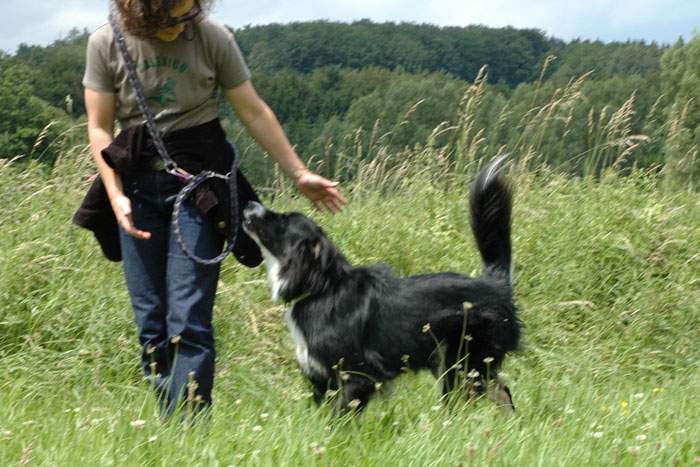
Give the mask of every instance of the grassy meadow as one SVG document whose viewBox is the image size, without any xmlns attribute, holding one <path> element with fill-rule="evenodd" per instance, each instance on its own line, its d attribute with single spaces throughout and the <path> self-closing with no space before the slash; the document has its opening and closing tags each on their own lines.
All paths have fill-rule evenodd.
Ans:
<svg viewBox="0 0 700 467">
<path fill-rule="evenodd" d="M 510 176 L 516 187 L 514 222 L 515 292 L 526 329 L 521 351 L 507 359 L 503 375 L 513 392 L 517 414 L 505 417 L 488 400 L 465 401 L 448 408 L 440 403 L 437 383 L 427 374 L 405 376 L 385 391 L 359 417 L 332 419 L 328 407 L 316 408 L 295 364 L 293 344 L 282 319 L 283 306 L 271 303 L 263 268 L 247 269 L 230 259 L 224 262 L 215 313 L 218 353 L 213 416 L 208 423 L 160 420 L 155 400 L 137 365 L 140 352 L 120 265 L 105 261 L 91 235 L 69 224 L 93 172 L 92 163 L 84 145 L 67 149 L 49 174 L 40 166 L 3 162 L 0 171 L 0 465 L 400 465 L 691 465 L 700 463 L 700 345 L 700 200 L 696 193 L 665 190 L 658 174 L 633 170 L 624 176 L 612 168 L 599 176 L 569 177 L 548 170 L 546 165 L 514 163 Z M 340 216 L 315 213 L 284 182 L 275 182 L 263 194 L 274 209 L 310 212 L 353 263 L 387 262 L 400 275 L 445 270 L 476 274 L 481 266 L 469 229 L 466 196 L 478 164 L 452 165 L 429 148 L 405 154 L 392 168 L 377 161 L 357 165 L 355 177 L 341 187 L 351 202 Z"/>
</svg>

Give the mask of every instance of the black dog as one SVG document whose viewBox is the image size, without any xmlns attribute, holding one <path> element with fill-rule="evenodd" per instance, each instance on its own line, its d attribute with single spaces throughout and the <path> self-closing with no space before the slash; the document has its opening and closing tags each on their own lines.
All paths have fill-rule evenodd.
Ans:
<svg viewBox="0 0 700 467">
<path fill-rule="evenodd" d="M 296 343 L 296 356 L 303 371 L 313 385 L 318 402 L 328 390 L 338 391 L 340 407 L 363 407 L 381 383 L 393 379 L 408 369 L 416 370 L 427 368 L 441 381 L 444 395 L 462 384 L 470 393 L 486 394 L 509 412 L 514 409 L 509 389 L 497 381 L 497 374 L 507 352 L 517 349 L 520 333 L 520 323 L 517 317 L 511 284 L 511 248 L 510 233 L 512 196 L 508 185 L 500 175 L 504 158 L 499 158 L 480 173 L 470 193 L 471 225 L 483 262 L 482 276 L 473 279 L 456 273 L 438 273 L 400 278 L 393 276 L 385 266 L 353 267 L 334 246 L 318 225 L 300 213 L 276 213 L 257 203 L 249 203 L 244 212 L 244 229 L 260 246 L 266 263 L 273 299 L 291 303 L 286 318 Z"/>
</svg>

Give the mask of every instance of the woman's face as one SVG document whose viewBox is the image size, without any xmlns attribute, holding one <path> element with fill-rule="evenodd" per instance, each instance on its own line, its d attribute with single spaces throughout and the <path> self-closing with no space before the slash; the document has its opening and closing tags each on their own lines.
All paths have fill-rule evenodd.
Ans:
<svg viewBox="0 0 700 467">
<path fill-rule="evenodd" d="M 168 42 L 173 41 L 183 32 L 186 26 L 187 19 L 193 19 L 187 17 L 194 14 L 198 8 L 198 6 L 195 2 L 195 0 L 183 0 L 170 11 L 170 16 L 175 24 L 172 26 L 158 30 L 155 35 L 156 38 L 162 41 Z M 178 19 L 186 19 L 178 23 Z"/>
</svg>

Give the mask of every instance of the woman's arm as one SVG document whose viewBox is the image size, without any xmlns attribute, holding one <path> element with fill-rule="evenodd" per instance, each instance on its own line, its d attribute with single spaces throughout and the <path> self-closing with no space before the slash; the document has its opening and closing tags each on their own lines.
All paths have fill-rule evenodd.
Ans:
<svg viewBox="0 0 700 467">
<path fill-rule="evenodd" d="M 254 138 L 261 146 L 295 182 L 300 191 L 306 196 L 321 210 L 326 209 L 333 212 L 339 212 L 347 201 L 336 188 L 339 183 L 330 181 L 310 171 L 299 157 L 287 138 L 275 115 L 268 105 L 260 98 L 251 82 L 247 81 L 232 89 L 224 90 L 225 96 L 242 122 Z"/>
<path fill-rule="evenodd" d="M 127 233 L 137 238 L 146 239 L 150 238 L 150 233 L 138 230 L 134 227 L 131 215 L 131 204 L 129 199 L 124 195 L 120 176 L 104 161 L 100 152 L 113 142 L 114 122 L 116 105 L 114 94 L 98 92 L 85 88 L 85 102 L 88 121 L 88 134 L 92 155 L 107 192 L 113 210 L 118 222 Z"/>
</svg>

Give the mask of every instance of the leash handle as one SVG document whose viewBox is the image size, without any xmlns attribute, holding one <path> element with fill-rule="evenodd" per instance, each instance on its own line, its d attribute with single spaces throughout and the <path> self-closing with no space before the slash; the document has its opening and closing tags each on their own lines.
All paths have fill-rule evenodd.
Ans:
<svg viewBox="0 0 700 467">
<path fill-rule="evenodd" d="M 186 256 L 198 263 L 208 265 L 212 265 L 220 263 L 232 252 L 236 242 L 238 233 L 238 196 L 233 196 L 233 192 L 237 194 L 237 169 L 239 158 L 236 150 L 232 168 L 232 172 L 226 175 L 222 175 L 212 171 L 203 171 L 192 178 L 189 182 L 178 194 L 173 207 L 172 224 L 175 234 L 176 241 Z M 184 241 L 181 232 L 179 218 L 183 203 L 189 198 L 196 188 L 203 183 L 208 180 L 218 178 L 228 182 L 229 189 L 232 194 L 230 198 L 230 215 L 229 234 L 227 240 L 227 245 L 224 249 L 217 257 L 208 259 L 199 257 L 193 252 L 189 248 Z"/>
</svg>

